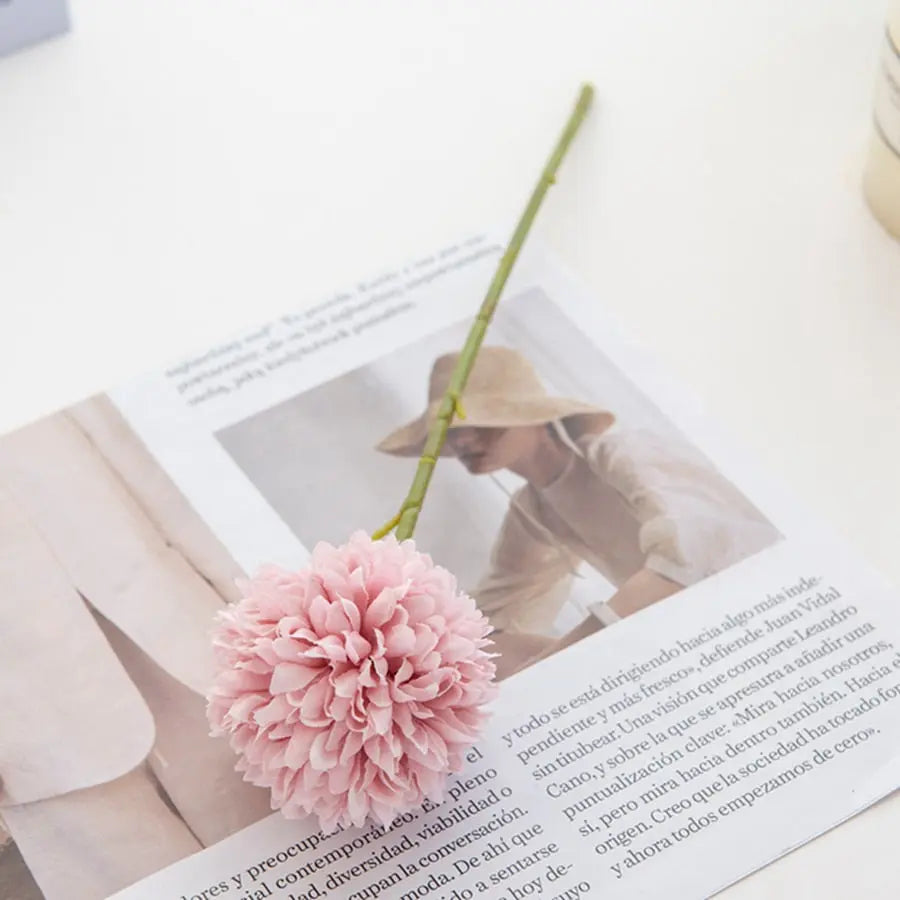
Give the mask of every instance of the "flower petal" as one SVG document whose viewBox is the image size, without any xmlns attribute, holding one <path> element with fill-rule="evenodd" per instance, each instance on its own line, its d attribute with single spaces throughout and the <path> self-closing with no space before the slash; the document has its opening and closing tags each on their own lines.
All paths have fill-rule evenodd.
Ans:
<svg viewBox="0 0 900 900">
<path fill-rule="evenodd" d="M 277 665 L 272 674 L 270 685 L 270 689 L 275 695 L 304 688 L 323 673 L 323 669 L 293 663 L 283 662 Z"/>
</svg>

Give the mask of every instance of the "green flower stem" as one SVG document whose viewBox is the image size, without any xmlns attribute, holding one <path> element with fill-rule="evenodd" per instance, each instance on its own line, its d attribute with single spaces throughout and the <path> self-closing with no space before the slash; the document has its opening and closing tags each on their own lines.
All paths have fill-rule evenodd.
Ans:
<svg viewBox="0 0 900 900">
<path fill-rule="evenodd" d="M 594 91 L 591 85 L 587 84 L 582 87 L 576 104 L 560 137 L 547 162 L 513 233 L 508 247 L 502 256 L 482 304 L 465 342 L 434 421 L 431 426 L 408 494 L 396 516 L 374 534 L 372 538 L 379 539 L 396 528 L 396 536 L 400 540 L 412 537 L 436 463 L 442 451 L 450 425 L 456 415 L 461 413 L 460 400 L 504 287 L 548 189 L 555 181 L 556 174 L 568 149 L 591 105 Z"/>
</svg>

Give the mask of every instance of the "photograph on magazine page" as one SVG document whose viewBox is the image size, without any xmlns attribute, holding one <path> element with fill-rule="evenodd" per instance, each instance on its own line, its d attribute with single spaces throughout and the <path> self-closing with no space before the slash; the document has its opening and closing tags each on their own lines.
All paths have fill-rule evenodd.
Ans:
<svg viewBox="0 0 900 900">
<path fill-rule="evenodd" d="M 507 298 L 478 357 L 462 400 L 462 415 L 453 421 L 416 535 L 436 561 L 453 572 L 494 624 L 501 679 L 780 541 L 779 532 L 539 289 Z M 338 544 L 356 527 L 374 528 L 388 516 L 405 490 L 451 372 L 466 325 L 445 329 L 217 432 L 219 442 L 307 548 L 324 539 Z"/>
<path fill-rule="evenodd" d="M 242 782 L 227 742 L 209 736 L 204 695 L 213 670 L 209 628 L 215 612 L 236 596 L 237 567 L 105 397 L 97 397 L 0 438 L 0 702 L 4 711 L 0 739 L 0 897 L 21 900 L 98 900 L 271 814 L 268 793 Z"/>
</svg>

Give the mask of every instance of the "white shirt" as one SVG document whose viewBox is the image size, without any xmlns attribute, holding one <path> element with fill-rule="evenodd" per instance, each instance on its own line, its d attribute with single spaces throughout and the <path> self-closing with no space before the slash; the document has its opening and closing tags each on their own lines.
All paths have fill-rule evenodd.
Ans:
<svg viewBox="0 0 900 900">
<path fill-rule="evenodd" d="M 582 562 L 587 562 L 616 587 L 645 567 L 685 587 L 732 565 L 779 540 L 779 534 L 763 515 L 695 449 L 685 442 L 646 431 L 613 431 L 582 437 L 564 472 L 552 484 L 539 488 L 528 483 L 514 495 L 493 550 L 490 570 L 472 594 L 497 628 L 513 631 L 547 632 L 566 598 L 571 577 Z"/>
</svg>

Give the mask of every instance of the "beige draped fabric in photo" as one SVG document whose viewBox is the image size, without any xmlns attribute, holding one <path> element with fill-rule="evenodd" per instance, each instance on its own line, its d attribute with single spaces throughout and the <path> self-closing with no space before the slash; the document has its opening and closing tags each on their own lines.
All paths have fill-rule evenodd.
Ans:
<svg viewBox="0 0 900 900">
<path fill-rule="evenodd" d="M 235 596 L 236 565 L 128 427 L 109 400 L 99 396 L 0 439 L 0 692 L 0 815 L 46 897 L 73 900 L 99 899 L 269 814 L 268 794 L 242 782 L 225 741 L 208 737 L 203 695 L 211 674 L 209 631 L 214 613 Z"/>
</svg>

